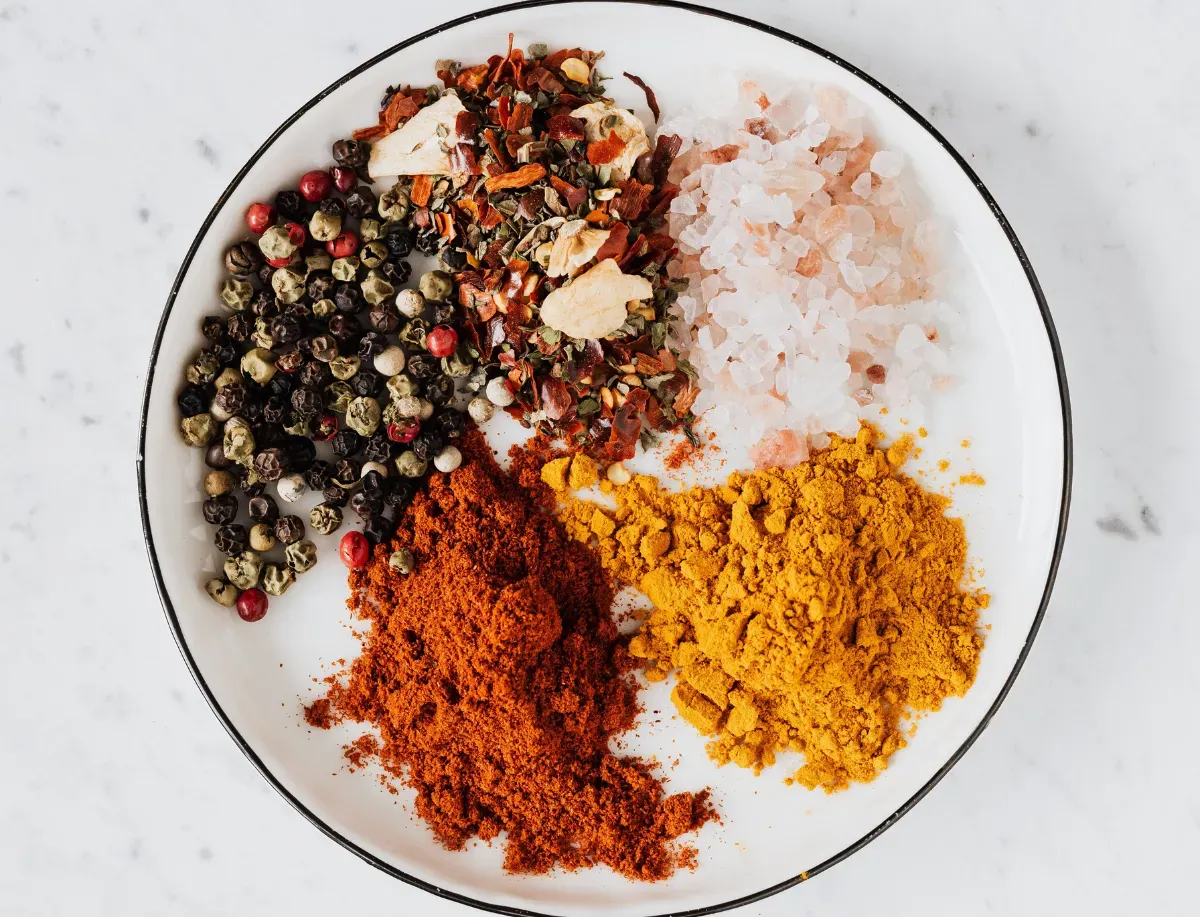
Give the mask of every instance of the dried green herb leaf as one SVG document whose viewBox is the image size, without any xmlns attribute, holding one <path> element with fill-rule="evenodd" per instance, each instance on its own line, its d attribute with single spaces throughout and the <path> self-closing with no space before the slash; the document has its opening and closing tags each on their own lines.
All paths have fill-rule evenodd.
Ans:
<svg viewBox="0 0 1200 917">
<path fill-rule="evenodd" d="M 652 324 L 650 331 L 651 339 L 651 348 L 656 351 L 660 349 L 664 342 L 666 334 L 666 325 L 662 322 L 656 322 Z"/>
<path fill-rule="evenodd" d="M 598 412 L 600 408 L 600 404 L 598 400 L 589 396 L 580 400 L 576 407 L 576 412 L 577 416 L 586 416 Z"/>
</svg>

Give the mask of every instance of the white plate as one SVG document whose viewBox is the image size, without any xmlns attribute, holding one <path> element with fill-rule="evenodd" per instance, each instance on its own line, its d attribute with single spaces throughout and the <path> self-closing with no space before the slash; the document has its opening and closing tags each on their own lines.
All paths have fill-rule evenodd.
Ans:
<svg viewBox="0 0 1200 917">
<path fill-rule="evenodd" d="M 552 6 L 518 6 L 471 16 L 406 41 L 360 67 L 311 101 L 274 133 L 232 182 L 199 231 L 167 302 L 151 360 L 144 410 L 139 474 L 145 534 L 162 601 L 184 657 L 215 712 L 256 767 L 301 813 L 328 836 L 392 875 L 447 897 L 497 911 L 582 915 L 624 915 L 714 911 L 773 893 L 827 868 L 878 835 L 935 785 L 985 727 L 1019 670 L 1048 600 L 1066 522 L 1070 476 L 1069 409 L 1061 359 L 1046 304 L 1023 252 L 995 203 L 959 155 L 924 120 L 884 88 L 832 55 L 789 35 L 725 14 L 670 3 L 622 5 L 584 2 Z M 216 560 L 200 515 L 202 456 L 179 441 L 174 400 L 183 364 L 202 345 L 198 321 L 217 307 L 224 246 L 245 234 L 242 216 L 249 202 L 269 196 L 327 158 L 331 142 L 372 121 L 387 84 L 432 82 L 435 59 L 481 61 L 503 49 L 509 30 L 521 45 L 580 46 L 606 50 L 605 73 L 636 72 L 654 87 L 665 111 L 696 100 L 693 76 L 708 55 L 737 70 L 769 69 L 800 81 L 832 84 L 868 103 L 875 131 L 890 148 L 904 151 L 940 220 L 954 229 L 960 241 L 962 282 L 949 291 L 966 316 L 969 334 L 958 359 L 962 384 L 935 399 L 927 421 L 926 459 L 949 457 L 953 472 L 972 469 L 987 477 L 986 488 L 957 488 L 954 509 L 966 517 L 972 556 L 982 559 L 992 603 L 986 645 L 976 683 L 967 696 L 923 720 L 915 738 L 878 780 L 831 796 L 782 785 L 783 767 L 756 778 L 744 770 L 711 767 L 696 731 L 670 715 L 639 731 L 632 747 L 683 761 L 669 773 L 671 789 L 712 787 L 724 820 L 699 834 L 700 868 L 654 885 L 629 882 L 603 868 L 547 877 L 514 877 L 503 874 L 501 847 L 481 845 L 457 854 L 441 849 L 406 805 L 408 796 L 389 797 L 374 779 L 343 771 L 340 750 L 349 733 L 309 731 L 299 711 L 332 661 L 356 654 L 344 606 L 345 578 L 331 539 L 323 540 L 321 564 L 260 623 L 250 627 L 210 601 L 200 587 Z M 619 101 L 647 115 L 641 92 L 619 76 L 609 85 Z M 648 709 L 670 711 L 662 687 L 646 696 Z"/>
</svg>

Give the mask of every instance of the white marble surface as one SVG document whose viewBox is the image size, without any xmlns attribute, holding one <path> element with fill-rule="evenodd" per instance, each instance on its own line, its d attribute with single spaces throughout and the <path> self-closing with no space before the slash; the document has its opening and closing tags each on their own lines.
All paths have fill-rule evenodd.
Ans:
<svg viewBox="0 0 1200 917">
<path fill-rule="evenodd" d="M 0 245 L 5 280 L 0 326 L 4 501 L 0 534 L 0 915 L 468 913 L 395 882 L 330 843 L 264 784 L 211 715 L 174 648 L 151 583 L 137 519 L 134 460 L 145 356 L 174 273 L 212 201 L 268 132 L 310 96 L 359 61 L 450 14 L 485 4 L 162 2 L 149 0 L 0 0 Z M 1045 287 L 1063 343 L 1075 409 L 1076 469 L 1072 527 L 1053 602 L 1026 668 L 993 724 L 937 790 L 879 840 L 841 866 L 744 914 L 1195 914 L 1192 874 L 1200 857 L 1200 740 L 1196 728 L 1200 615 L 1191 578 L 1200 555 L 1197 485 L 1200 313 L 1191 276 L 1199 242 L 1197 6 L 1184 0 L 1147 3 L 1016 0 L 1004 4 L 871 0 L 825 4 L 756 0 L 719 4 L 803 35 L 864 68 L 925 113 L 975 166 L 1019 232 Z"/>
</svg>

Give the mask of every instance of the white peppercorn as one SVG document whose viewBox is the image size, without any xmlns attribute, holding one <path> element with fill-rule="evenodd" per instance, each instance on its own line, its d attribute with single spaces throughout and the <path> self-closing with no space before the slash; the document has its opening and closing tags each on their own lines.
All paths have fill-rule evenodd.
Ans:
<svg viewBox="0 0 1200 917">
<path fill-rule="evenodd" d="M 333 240 L 342 232 L 342 218 L 319 209 L 311 218 L 309 222 L 309 233 L 315 241 L 326 242 Z"/>
<path fill-rule="evenodd" d="M 420 401 L 420 408 L 417 416 L 419 420 L 424 421 L 429 420 L 432 416 L 435 409 L 433 404 L 430 400 L 423 398 Z"/>
<path fill-rule="evenodd" d="M 204 490 L 207 496 L 220 496 L 232 493 L 235 483 L 233 475 L 223 470 L 214 470 L 207 473 L 204 480 Z"/>
<path fill-rule="evenodd" d="M 392 553 L 389 558 L 389 566 L 402 575 L 407 575 L 415 569 L 415 558 L 410 550 L 402 548 Z"/>
<path fill-rule="evenodd" d="M 322 502 L 313 508 L 310 513 L 310 523 L 314 530 L 321 534 L 326 535 L 333 533 L 342 524 L 342 514 L 340 508 L 327 502 Z"/>
<path fill-rule="evenodd" d="M 231 584 L 220 579 L 209 579 L 205 586 L 206 593 L 218 604 L 224 607 L 231 608 L 235 606 L 238 598 L 238 589 Z"/>
<path fill-rule="evenodd" d="M 248 464 L 254 456 L 256 442 L 249 426 L 241 417 L 235 417 L 225 422 L 222 445 L 224 455 L 230 461 L 243 464 Z"/>
<path fill-rule="evenodd" d="M 217 433 L 217 422 L 208 412 L 181 419 L 181 431 L 184 442 L 189 446 L 198 447 L 206 447 Z"/>
<path fill-rule="evenodd" d="M 419 316 L 423 313 L 425 306 L 425 300 L 422 294 L 415 290 L 403 290 L 397 295 L 396 304 L 399 313 L 408 318 L 414 318 Z"/>
<path fill-rule="evenodd" d="M 375 432 L 379 425 L 381 417 L 381 409 L 377 400 L 370 397 L 357 397 L 350 402 L 345 417 L 346 426 L 363 436 L 369 436 Z"/>
<path fill-rule="evenodd" d="M 365 299 L 369 305 L 377 305 L 383 302 L 394 294 L 394 287 L 377 271 L 371 270 L 360 285 Z"/>
<path fill-rule="evenodd" d="M 405 351 L 398 346 L 393 345 L 386 348 L 374 357 L 373 364 L 375 370 L 384 376 L 391 377 L 403 372 L 406 364 Z"/>
<path fill-rule="evenodd" d="M 253 286 L 249 282 L 235 278 L 230 278 L 224 282 L 220 295 L 222 302 L 231 310 L 237 312 L 244 311 L 249 304 L 254 292 Z"/>
<path fill-rule="evenodd" d="M 244 354 L 240 362 L 240 367 L 243 373 L 260 385 L 265 385 L 276 373 L 275 360 L 275 355 L 268 349 L 257 347 Z"/>
<path fill-rule="evenodd" d="M 346 381 L 358 374 L 362 362 L 358 356 L 350 355 L 348 356 L 338 356 L 331 360 L 328 365 L 332 374 L 336 379 Z"/>
<path fill-rule="evenodd" d="M 482 424 L 491 419 L 494 413 L 494 407 L 492 403 L 485 398 L 477 396 L 471 400 L 468 406 L 468 415 L 478 424 Z"/>
<path fill-rule="evenodd" d="M 263 590 L 273 596 L 282 596 L 295 581 L 295 573 L 290 567 L 273 564 L 269 564 L 264 567 L 261 577 Z"/>
<path fill-rule="evenodd" d="M 427 301 L 442 302 L 447 301 L 453 292 L 453 280 L 448 272 L 437 270 L 424 273 L 419 282 L 419 291 Z"/>
<path fill-rule="evenodd" d="M 421 408 L 421 399 L 414 395 L 408 395 L 395 399 L 394 403 L 397 411 L 402 417 L 411 418 L 416 418 L 420 414 Z"/>
<path fill-rule="evenodd" d="M 302 474 L 292 473 L 282 476 L 277 483 L 277 492 L 280 499 L 287 503 L 292 503 L 299 499 L 307 490 L 307 484 Z"/>
<path fill-rule="evenodd" d="M 268 228 L 259 238 L 258 245 L 263 254 L 268 261 L 290 258 L 298 247 L 292 240 L 288 228 L 276 225 Z"/>
<path fill-rule="evenodd" d="M 424 475 L 427 469 L 427 462 L 422 460 L 411 450 L 405 450 L 401 455 L 396 458 L 395 463 L 398 473 L 403 476 L 415 478 L 418 478 Z"/>
<path fill-rule="evenodd" d="M 373 241 L 379 238 L 381 234 L 382 225 L 379 220 L 372 218 L 366 218 L 361 221 L 359 228 L 359 238 L 364 243 Z"/>
<path fill-rule="evenodd" d="M 335 279 L 342 281 L 354 281 L 360 263 L 358 257 L 352 255 L 335 259 L 331 267 L 331 271 Z"/>
<path fill-rule="evenodd" d="M 254 551 L 262 553 L 270 550 L 275 546 L 276 540 L 272 526 L 266 523 L 257 523 L 250 528 L 248 540 L 250 548 Z"/>
<path fill-rule="evenodd" d="M 444 473 L 452 472 L 460 466 L 462 462 L 462 455 L 459 449 L 453 446 L 446 446 L 434 457 L 434 465 L 437 470 Z"/>
<path fill-rule="evenodd" d="M 485 391 L 487 399 L 494 405 L 498 407 L 506 407 L 512 404 L 514 400 L 514 396 L 509 388 L 505 379 L 501 377 L 496 377 L 488 382 Z"/>
<path fill-rule="evenodd" d="M 304 275 L 289 267 L 277 269 L 272 275 L 271 282 L 272 288 L 280 302 L 287 304 L 296 303 L 306 292 Z"/>
<path fill-rule="evenodd" d="M 241 590 L 252 588 L 257 585 L 263 564 L 261 557 L 253 551 L 244 551 L 235 556 L 227 558 L 224 563 L 224 573 L 229 582 Z"/>
<path fill-rule="evenodd" d="M 306 572 L 317 564 L 317 548 L 313 542 L 306 540 L 301 540 L 285 547 L 285 556 L 288 566 L 298 574 Z"/>
</svg>

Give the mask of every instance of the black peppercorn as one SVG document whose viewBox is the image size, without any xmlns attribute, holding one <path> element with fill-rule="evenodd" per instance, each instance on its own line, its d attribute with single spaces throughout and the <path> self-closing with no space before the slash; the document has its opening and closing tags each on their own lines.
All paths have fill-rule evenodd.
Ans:
<svg viewBox="0 0 1200 917">
<path fill-rule="evenodd" d="M 401 319 L 393 303 L 385 301 L 372 307 L 368 317 L 371 328 L 380 333 L 390 333 L 395 331 L 400 327 Z"/>
<path fill-rule="evenodd" d="M 430 229 L 419 232 L 415 239 L 414 246 L 417 251 L 424 255 L 431 256 L 436 254 L 441 242 L 441 236 L 434 230 Z"/>
<path fill-rule="evenodd" d="M 304 333 L 303 324 L 297 316 L 290 312 L 285 312 L 272 319 L 270 326 L 271 333 L 277 343 L 285 344 L 293 343 L 303 337 Z"/>
<path fill-rule="evenodd" d="M 336 483 L 330 483 L 322 490 L 322 497 L 325 502 L 341 507 L 346 506 L 350 493 Z"/>
<path fill-rule="evenodd" d="M 375 470 L 371 470 L 364 474 L 361 480 L 361 490 L 371 501 L 382 501 L 385 494 L 387 482 L 387 478 L 379 472 Z"/>
<path fill-rule="evenodd" d="M 227 332 L 226 319 L 216 316 L 207 316 L 202 319 L 201 328 L 204 337 L 211 341 L 216 342 L 223 341 L 227 336 Z"/>
<path fill-rule="evenodd" d="M 233 346 L 232 342 L 226 341 L 222 341 L 213 344 L 210 350 L 214 355 L 222 367 L 236 365 L 240 358 L 238 350 Z"/>
<path fill-rule="evenodd" d="M 437 407 L 445 406 L 453 398 L 455 389 L 453 381 L 450 377 L 443 375 L 438 375 L 427 382 L 424 396 Z"/>
<path fill-rule="evenodd" d="M 361 437 L 351 429 L 342 429 L 332 437 L 331 445 L 336 456 L 343 458 L 349 457 L 359 450 L 361 443 Z"/>
<path fill-rule="evenodd" d="M 447 246 L 440 254 L 440 258 L 446 269 L 452 272 L 457 272 L 463 270 L 467 264 L 466 254 L 461 250 Z"/>
<path fill-rule="evenodd" d="M 308 215 L 306 201 L 298 191 L 289 189 L 278 193 L 275 198 L 275 209 L 279 215 L 288 220 L 306 223 Z"/>
<path fill-rule="evenodd" d="M 395 523 L 382 514 L 382 512 L 374 515 L 364 523 L 363 534 L 371 545 L 379 545 L 391 537 L 395 530 Z"/>
<path fill-rule="evenodd" d="M 334 470 L 331 464 L 322 460 L 316 460 L 310 466 L 307 471 L 303 473 L 305 482 L 311 490 L 322 490 L 332 478 Z"/>
<path fill-rule="evenodd" d="M 337 308 L 340 312 L 349 315 L 356 314 L 362 310 L 364 303 L 361 288 L 356 284 L 348 282 L 342 282 L 335 288 L 334 301 Z"/>
<path fill-rule="evenodd" d="M 223 444 L 220 438 L 209 444 L 205 452 L 205 462 L 208 467 L 215 469 L 224 469 L 229 467 L 234 463 L 224 455 Z"/>
<path fill-rule="evenodd" d="M 332 156 L 337 164 L 354 169 L 366 165 L 369 154 L 369 143 L 350 139 L 343 139 L 334 143 L 332 149 Z"/>
<path fill-rule="evenodd" d="M 326 198 L 320 202 L 318 209 L 322 212 L 331 216 L 340 218 L 345 216 L 346 210 L 346 204 L 340 199 L 332 196 Z"/>
<path fill-rule="evenodd" d="M 269 396 L 278 395 L 288 397 L 294 386 L 292 379 L 287 375 L 276 374 L 267 384 L 265 388 Z"/>
<path fill-rule="evenodd" d="M 328 320 L 328 331 L 341 344 L 346 344 L 357 340 L 361 330 L 354 319 L 344 314 L 335 314 Z"/>
<path fill-rule="evenodd" d="M 177 398 L 178 407 L 183 417 L 192 417 L 207 411 L 210 399 L 208 387 L 199 385 L 187 385 L 181 391 Z"/>
<path fill-rule="evenodd" d="M 467 415 L 457 410 L 444 410 L 430 421 L 432 428 L 447 440 L 460 438 L 466 430 L 467 422 Z"/>
<path fill-rule="evenodd" d="M 361 478 L 361 462 L 353 457 L 341 459 L 335 463 L 335 480 L 338 482 L 347 486 L 353 486 Z"/>
<path fill-rule="evenodd" d="M 386 433 L 377 433 L 369 438 L 365 444 L 363 453 L 365 461 L 371 461 L 386 465 L 392 459 L 395 446 L 387 437 Z M 370 474 L 378 474 L 376 471 Z"/>
<path fill-rule="evenodd" d="M 248 316 L 243 313 L 234 313 L 225 320 L 225 330 L 228 338 L 236 343 L 245 342 L 253 332 L 253 324 Z"/>
<path fill-rule="evenodd" d="M 255 272 L 262 264 L 263 259 L 259 247 L 253 242 L 246 241 L 232 245 L 225 253 L 225 266 L 231 274 L 241 277 L 247 276 Z"/>
<path fill-rule="evenodd" d="M 336 284 L 332 275 L 324 271 L 311 274 L 307 281 L 307 294 L 313 302 L 329 297 Z"/>
<path fill-rule="evenodd" d="M 357 396 L 364 397 L 374 396 L 379 390 L 382 376 L 372 370 L 361 369 L 349 382 L 351 388 Z"/>
<path fill-rule="evenodd" d="M 434 430 L 424 429 L 411 442 L 410 447 L 417 457 L 423 461 L 431 461 L 443 447 L 444 443 L 440 434 Z"/>
<path fill-rule="evenodd" d="M 218 496 L 214 496 L 203 501 L 202 508 L 203 518 L 208 524 L 223 525 L 233 522 L 238 512 L 238 499 L 230 494 Z"/>
<path fill-rule="evenodd" d="M 247 546 L 247 529 L 241 524 L 226 524 L 217 529 L 214 539 L 214 544 L 220 552 L 228 556 L 233 557 L 245 551 Z"/>
<path fill-rule="evenodd" d="M 241 465 L 235 465 L 230 468 L 230 472 L 234 475 L 236 487 L 249 499 L 264 492 L 265 486 L 262 482 L 256 481 L 252 484 L 250 470 L 247 466 Z"/>
<path fill-rule="evenodd" d="M 349 499 L 349 506 L 362 520 L 367 520 L 381 513 L 383 509 L 382 500 L 373 498 L 362 490 L 356 490 Z"/>
<path fill-rule="evenodd" d="M 295 345 L 296 351 L 302 354 L 307 359 L 312 357 L 312 337 L 306 335 L 297 340 Z"/>
<path fill-rule="evenodd" d="M 371 188 L 361 184 L 347 195 L 345 203 L 346 209 L 350 215 L 360 219 L 374 214 L 377 204 L 377 198 Z"/>
<path fill-rule="evenodd" d="M 265 493 L 248 500 L 248 511 L 251 519 L 255 522 L 273 523 L 279 516 L 278 506 L 274 498 Z"/>
<path fill-rule="evenodd" d="M 244 384 L 240 382 L 233 382 L 223 386 L 217 393 L 213 402 L 216 407 L 228 414 L 240 416 L 246 400 L 246 389 Z"/>
<path fill-rule="evenodd" d="M 251 427 L 254 442 L 259 451 L 281 445 L 286 435 L 280 423 L 265 422 Z M 290 411 L 285 406 L 284 417 Z"/>
<path fill-rule="evenodd" d="M 279 518 L 274 525 L 274 533 L 277 540 L 284 545 L 290 545 L 303 539 L 305 532 L 304 524 L 300 517 L 293 515 L 287 515 Z"/>
<path fill-rule="evenodd" d="M 286 463 L 290 472 L 304 473 L 316 462 L 316 445 L 305 436 L 295 435 L 289 435 L 282 446 L 286 456 Z"/>
<path fill-rule="evenodd" d="M 288 470 L 286 466 L 286 457 L 281 448 L 271 447 L 258 452 L 255 456 L 253 462 L 253 467 L 260 480 L 267 482 L 272 482 L 277 480 Z"/>
<path fill-rule="evenodd" d="M 278 307 L 273 292 L 270 287 L 270 279 L 268 278 L 266 288 L 256 292 L 250 301 L 250 310 L 253 315 L 268 319 L 278 314 Z"/>
<path fill-rule="evenodd" d="M 372 361 L 373 357 L 387 348 L 388 342 L 384 334 L 374 331 L 365 333 L 359 340 L 357 349 L 358 355 L 364 362 Z"/>
<path fill-rule="evenodd" d="M 296 413 L 302 417 L 311 417 L 323 409 L 323 399 L 320 393 L 310 388 L 298 388 L 291 394 L 291 404 Z M 323 366 L 325 364 L 311 363 L 309 365 Z"/>
<path fill-rule="evenodd" d="M 313 359 L 302 366 L 297 377 L 301 386 L 313 389 L 322 389 L 332 381 L 332 374 L 328 363 Z M 314 408 L 313 413 L 320 409 Z"/>
<path fill-rule="evenodd" d="M 390 506 L 402 509 L 410 503 L 416 492 L 417 484 L 412 478 L 398 477 L 390 480 L 384 497 L 385 503 Z"/>
<path fill-rule="evenodd" d="M 383 239 L 392 257 L 396 259 L 403 259 L 409 256 L 413 248 L 414 238 L 411 230 L 399 224 L 395 224 Z"/>
<path fill-rule="evenodd" d="M 256 425 L 262 421 L 263 407 L 263 400 L 248 393 L 241 408 L 240 415 L 242 418 L 252 425 Z"/>
<path fill-rule="evenodd" d="M 266 287 L 269 288 L 272 276 L 276 268 L 268 263 L 263 263 L 256 272 L 257 279 Z"/>
<path fill-rule="evenodd" d="M 406 283 L 411 276 L 412 269 L 408 262 L 404 261 L 388 261 L 379 269 L 382 275 L 393 287 L 398 289 Z"/>
<path fill-rule="evenodd" d="M 271 395 L 263 405 L 263 420 L 269 424 L 277 424 L 283 419 L 287 412 L 289 403 L 285 395 Z"/>
<path fill-rule="evenodd" d="M 437 359 L 426 353 L 417 353 L 410 357 L 407 364 L 407 372 L 413 378 L 420 381 L 425 381 L 433 378 L 439 374 L 440 368 Z"/>
</svg>

